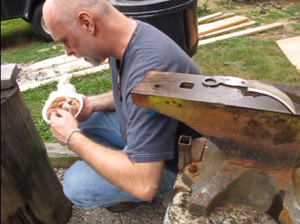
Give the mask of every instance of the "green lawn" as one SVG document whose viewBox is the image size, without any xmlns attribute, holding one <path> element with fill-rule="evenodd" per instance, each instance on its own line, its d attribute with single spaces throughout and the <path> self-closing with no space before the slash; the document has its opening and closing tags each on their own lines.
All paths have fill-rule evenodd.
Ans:
<svg viewBox="0 0 300 224">
<path fill-rule="evenodd" d="M 36 62 L 64 54 L 64 47 L 60 44 L 59 44 L 52 42 L 46 43 L 39 41 L 38 41 L 31 44 L 26 47 L 19 49 L 3 55 L 1 55 L 1 64 L 5 63 L 3 62 L 10 63 L 14 63 L 23 64 Z"/>
<path fill-rule="evenodd" d="M 290 85 L 300 85 L 300 76 L 297 70 L 285 56 L 278 46 L 273 38 L 263 39 L 247 37 L 240 38 L 236 38 L 217 42 L 206 45 L 198 46 L 198 53 L 193 58 L 202 70 L 204 74 L 211 75 L 219 75 L 236 76 L 248 79 L 253 79 L 265 81 L 273 83 L 280 83 Z"/>
<path fill-rule="evenodd" d="M 1 47 L 10 45 L 16 43 L 20 42 L 37 40 L 37 39 L 34 34 L 30 24 L 26 22 L 22 19 L 20 18 L 16 18 L 18 19 L 13 19 L 9 20 L 1 21 Z"/>
<path fill-rule="evenodd" d="M 37 62 L 49 58 L 64 54 L 63 46 L 60 44 L 52 42 L 48 43 L 43 42 L 38 39 L 33 32 L 31 25 L 20 18 L 2 21 L 1 22 L 1 49 L 9 47 L 16 45 L 25 45 L 22 48 L 15 50 L 8 52 L 10 53 L 1 54 L 1 64 L 6 63 L 24 63 Z"/>
</svg>

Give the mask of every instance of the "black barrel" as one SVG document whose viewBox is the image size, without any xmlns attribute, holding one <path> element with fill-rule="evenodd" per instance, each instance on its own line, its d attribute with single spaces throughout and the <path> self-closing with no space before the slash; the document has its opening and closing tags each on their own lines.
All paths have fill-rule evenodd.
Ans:
<svg viewBox="0 0 300 224">
<path fill-rule="evenodd" d="M 109 0 L 113 6 L 125 15 L 132 18 L 143 21 L 152 25 L 160 30 L 166 34 L 171 38 L 191 57 L 197 52 L 198 41 L 197 4 L 197 0 Z"/>
</svg>

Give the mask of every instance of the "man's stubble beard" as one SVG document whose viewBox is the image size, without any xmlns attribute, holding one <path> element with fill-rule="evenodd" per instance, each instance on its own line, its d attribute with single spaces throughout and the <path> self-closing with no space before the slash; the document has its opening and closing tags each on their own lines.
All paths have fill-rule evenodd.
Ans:
<svg viewBox="0 0 300 224">
<path fill-rule="evenodd" d="M 97 60 L 97 59 L 86 57 L 84 57 L 84 60 L 88 62 L 94 67 L 98 66 L 103 62 L 106 60 L 102 58 Z"/>
<path fill-rule="evenodd" d="M 83 44 L 82 42 L 83 47 L 85 45 L 86 47 L 84 48 L 88 50 L 85 51 L 91 54 L 82 55 L 81 57 L 83 57 L 85 61 L 89 62 L 93 67 L 99 66 L 101 63 L 105 61 L 106 57 L 102 57 L 99 52 L 95 52 L 95 48 L 96 49 L 98 48 L 92 44 L 92 42 L 88 40 L 85 40 Z M 84 37 L 82 37 L 81 40 L 84 40 Z"/>
</svg>

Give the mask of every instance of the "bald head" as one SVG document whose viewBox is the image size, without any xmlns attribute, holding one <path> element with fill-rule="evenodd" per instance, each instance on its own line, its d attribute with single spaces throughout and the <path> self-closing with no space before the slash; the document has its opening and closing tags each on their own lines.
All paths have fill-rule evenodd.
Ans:
<svg viewBox="0 0 300 224">
<path fill-rule="evenodd" d="M 52 8 L 52 7 L 57 10 L 72 11 L 77 11 L 84 10 L 88 11 L 92 10 L 93 11 L 100 10 L 100 12 L 105 12 L 105 11 L 110 3 L 106 0 L 46 0 L 45 5 L 44 7 L 47 8 Z"/>
<path fill-rule="evenodd" d="M 110 56 L 122 59 L 121 58 L 136 26 L 136 22 L 133 20 L 128 18 L 111 5 L 108 0 L 46 0 L 43 9 L 43 15 L 46 26 L 48 27 L 54 40 L 63 43 L 65 46 L 67 54 L 71 55 L 72 54 L 94 59 L 98 62 Z"/>
<path fill-rule="evenodd" d="M 74 23 L 79 12 L 84 11 L 100 17 L 104 20 L 106 18 L 109 11 L 110 3 L 106 0 L 46 0 L 43 9 L 43 14 L 45 22 L 48 26 L 51 22 L 55 22 L 66 23 L 71 27 Z"/>
</svg>

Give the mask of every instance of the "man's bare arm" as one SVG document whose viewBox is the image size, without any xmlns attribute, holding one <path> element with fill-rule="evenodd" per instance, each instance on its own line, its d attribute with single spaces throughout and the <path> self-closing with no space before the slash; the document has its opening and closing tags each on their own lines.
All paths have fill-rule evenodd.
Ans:
<svg viewBox="0 0 300 224">
<path fill-rule="evenodd" d="M 103 94 L 101 94 L 97 95 L 88 97 L 89 98 L 88 103 L 92 104 L 93 112 L 101 111 L 112 110 L 116 109 L 114 107 L 114 105 L 113 92 L 111 91 L 108 92 Z"/>
<path fill-rule="evenodd" d="M 86 162 L 98 173 L 104 178 L 116 186 L 132 194 L 141 200 L 146 201 L 151 200 L 155 195 L 159 186 L 164 164 L 164 161 L 141 163 L 133 163 L 124 152 L 110 149 L 100 145 L 85 137 L 82 133 L 77 132 L 70 138 L 69 147 Z"/>
</svg>

